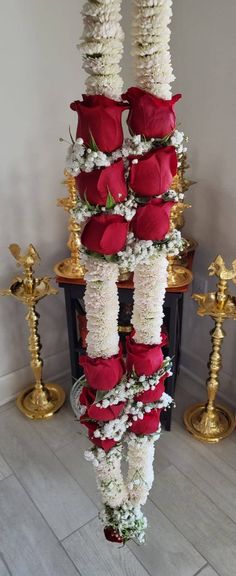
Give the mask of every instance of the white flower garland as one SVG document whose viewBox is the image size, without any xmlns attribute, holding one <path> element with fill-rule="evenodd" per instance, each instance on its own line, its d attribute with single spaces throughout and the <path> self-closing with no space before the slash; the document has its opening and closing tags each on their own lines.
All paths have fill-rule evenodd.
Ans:
<svg viewBox="0 0 236 576">
<path fill-rule="evenodd" d="M 120 507 L 124 503 L 128 496 L 121 469 L 122 451 L 122 445 L 113 448 L 107 453 L 100 449 L 85 451 L 84 455 L 86 460 L 91 461 L 95 469 L 95 474 L 98 487 L 101 492 L 103 503 L 108 505 L 112 508 Z"/>
<path fill-rule="evenodd" d="M 140 443 L 139 438 L 134 435 L 135 438 L 132 442 L 130 437 L 128 443 L 128 452 L 127 456 L 129 464 L 127 480 L 127 485 L 129 493 L 129 497 L 132 504 L 137 504 L 141 505 L 145 504 L 154 479 L 153 464 L 155 449 L 155 438 L 148 442 L 146 442 L 146 437 L 142 438 Z"/>
<path fill-rule="evenodd" d="M 118 292 L 116 284 L 119 272 L 117 264 L 113 263 L 109 263 L 105 261 L 88 257 L 86 261 L 86 267 L 87 271 L 85 275 L 86 284 L 85 299 L 84 297 L 85 304 L 88 330 L 87 341 L 87 352 L 89 356 L 94 358 L 99 357 L 107 358 L 117 354 L 119 347 L 118 324 L 118 315 L 119 309 Z"/>
<path fill-rule="evenodd" d="M 147 521 L 139 507 L 145 503 L 153 481 L 154 442 L 160 437 L 160 427 L 155 434 L 137 436 L 129 431 L 134 421 L 141 420 L 153 410 L 168 407 L 173 400 L 164 392 L 158 401 L 146 403 L 135 400 L 137 394 L 156 388 L 164 375 L 170 375 L 170 359 L 166 358 L 160 370 L 150 376 L 132 374 L 122 379 L 114 389 L 100 394 L 97 408 L 106 408 L 124 401 L 124 407 L 119 417 L 107 422 L 99 420 L 93 434 L 99 440 L 115 440 L 118 444 L 107 453 L 95 446 L 84 454 L 93 463 L 104 506 L 101 518 L 106 528 L 111 528 L 125 540 L 135 538 L 142 544 Z M 116 284 L 119 268 L 134 270 L 134 306 L 132 319 L 135 330 L 135 340 L 140 343 L 159 344 L 163 313 L 164 294 L 167 281 L 167 254 L 176 255 L 182 245 L 181 234 L 175 230 L 167 234 L 163 242 L 142 241 L 137 239 L 130 232 L 125 249 L 117 255 L 96 257 L 82 248 L 82 258 L 87 270 L 86 281 L 85 304 L 88 328 L 87 352 L 90 357 L 108 358 L 118 353 L 118 293 Z M 119 100 L 123 85 L 120 75 L 120 62 L 123 49 L 123 34 L 120 24 L 121 0 L 88 0 L 83 9 L 84 33 L 81 44 L 85 69 L 88 74 L 86 82 L 87 94 L 101 94 Z M 135 0 L 137 10 L 133 28 L 138 85 L 158 96 L 167 99 L 171 97 L 170 83 L 174 80 L 169 51 L 171 8 L 173 0 Z M 179 154 L 184 153 L 183 135 L 176 130 L 168 142 L 152 138 L 147 140 L 138 135 L 126 139 L 121 149 L 109 154 L 86 147 L 80 138 L 70 146 L 67 158 L 67 171 L 76 177 L 81 171 L 90 172 L 95 169 L 104 168 L 123 157 L 128 180 L 129 170 L 129 156 L 139 156 L 166 144 L 174 145 Z M 130 192 L 125 202 L 106 207 L 91 206 L 87 201 L 80 200 L 73 214 L 81 224 L 93 215 L 105 212 L 122 215 L 128 222 L 132 219 L 139 200 Z M 122 444 L 125 440 L 128 445 L 128 475 L 125 483 L 121 470 Z M 177 200 L 175 192 L 169 189 L 163 196 L 163 200 Z M 80 406 L 80 414 L 84 414 L 86 407 Z M 133 162 L 137 163 L 139 158 L 134 158 Z M 81 379 L 81 386 L 87 384 Z"/>
<path fill-rule="evenodd" d="M 103 510 L 99 515 L 102 522 L 105 527 L 112 527 L 116 533 L 120 535 L 125 542 L 130 539 L 135 539 L 142 545 L 145 541 L 145 531 L 147 527 L 147 519 L 143 514 L 141 510 L 139 505 L 133 505 L 128 499 L 123 505 L 117 508 L 112 508 L 106 505 Z"/>
<path fill-rule="evenodd" d="M 169 24 L 171 20 L 172 12 L 172 0 L 134 0 L 136 7 L 136 14 L 133 23 L 133 54 L 136 59 L 136 71 L 137 85 L 146 90 L 161 98 L 170 99 L 172 94 L 170 84 L 175 78 L 173 74 L 169 47 L 170 37 L 170 33 Z"/>
<path fill-rule="evenodd" d="M 167 271 L 168 263 L 167 257 L 161 254 L 149 259 L 147 263 L 136 266 L 134 273 L 134 302 L 132 319 L 132 323 L 135 329 L 135 334 L 134 338 L 136 342 L 147 344 L 161 344 L 161 329 L 163 322 L 164 315 L 163 308 L 168 275 Z"/>
<path fill-rule="evenodd" d="M 121 16 L 120 12 L 121 6 L 121 0 L 92 0 L 88 0 L 82 11 L 84 22 L 84 32 L 81 43 L 79 47 L 82 48 L 84 62 L 83 66 L 88 75 L 86 80 L 87 94 L 102 94 L 111 98 L 119 100 L 123 86 L 123 82 L 120 75 L 120 62 L 123 51 L 123 41 L 124 35 L 120 24 Z"/>
</svg>

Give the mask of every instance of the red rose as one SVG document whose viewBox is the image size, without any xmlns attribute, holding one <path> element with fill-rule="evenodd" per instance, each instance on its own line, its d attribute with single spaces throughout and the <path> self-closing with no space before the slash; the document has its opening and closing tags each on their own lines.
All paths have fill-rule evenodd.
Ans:
<svg viewBox="0 0 236 576">
<path fill-rule="evenodd" d="M 99 438 L 94 437 L 93 432 L 89 432 L 89 437 L 92 442 L 97 446 L 101 448 L 106 452 L 107 452 L 117 444 L 117 443 L 115 440 L 111 439 L 102 440 Z"/>
<path fill-rule="evenodd" d="M 80 404 L 86 406 L 87 410 L 91 404 L 95 401 L 96 393 L 94 390 L 86 386 L 84 386 L 81 391 L 79 400 Z"/>
<path fill-rule="evenodd" d="M 135 397 L 135 401 L 137 402 L 150 403 L 158 401 L 162 395 L 165 391 L 165 387 L 164 383 L 166 378 L 165 374 L 159 381 L 154 390 L 148 390 L 141 393 Z"/>
<path fill-rule="evenodd" d="M 137 196 L 156 196 L 162 194 L 168 190 L 177 171 L 177 157 L 175 149 L 172 145 L 167 147 L 161 148 L 154 151 L 149 152 L 143 156 L 138 158 L 138 164 L 133 164 L 131 160 L 130 169 L 130 178 L 129 182 L 132 189 Z"/>
<path fill-rule="evenodd" d="M 123 250 L 125 246 L 128 232 L 129 224 L 122 216 L 114 214 L 110 215 L 100 214 L 91 217 L 86 224 L 81 236 L 81 243 L 90 251 L 106 255 L 111 255 Z"/>
<path fill-rule="evenodd" d="M 134 342 L 133 338 L 129 335 L 126 339 L 127 356 L 126 360 L 127 368 L 127 372 L 131 373 L 133 368 L 138 376 L 142 375 L 151 376 L 155 372 L 160 369 L 164 358 L 162 352 L 161 345 L 152 345 L 142 344 Z"/>
<path fill-rule="evenodd" d="M 87 199 L 90 204 L 97 205 L 106 206 L 108 195 L 110 193 L 115 202 L 123 202 L 127 196 L 127 190 L 124 172 L 124 164 L 122 159 L 112 165 L 101 169 L 96 169 L 88 173 L 82 172 L 75 178 L 76 182 L 76 186 L 80 196 L 83 199 Z"/>
<path fill-rule="evenodd" d="M 147 435 L 155 433 L 158 430 L 160 421 L 160 414 L 161 410 L 159 409 L 154 409 L 149 413 L 145 414 L 143 419 L 139 419 L 136 421 L 132 421 L 132 425 L 129 429 L 129 431 L 134 433 L 137 435 Z"/>
<path fill-rule="evenodd" d="M 95 431 L 97 427 L 97 424 L 89 419 L 88 413 L 86 410 L 85 414 L 80 417 L 80 423 L 88 428 L 89 432 L 91 432 L 91 433 Z"/>
<path fill-rule="evenodd" d="M 80 364 L 83 368 L 87 382 L 89 386 L 97 390 L 110 390 L 118 384 L 125 372 L 125 365 L 122 356 L 122 352 L 120 349 L 119 354 L 112 356 L 108 359 L 102 358 L 91 358 L 86 355 L 80 355 Z"/>
<path fill-rule="evenodd" d="M 145 136 L 147 138 L 163 138 L 174 131 L 176 124 L 176 115 L 173 107 L 176 102 L 181 98 L 181 94 L 177 94 L 170 100 L 164 100 L 140 88 L 132 87 L 126 93 L 122 95 L 123 99 L 128 100 L 130 107 L 127 123 L 131 134 L 136 134 Z"/>
<path fill-rule="evenodd" d="M 161 328 L 163 329 L 161 330 L 163 330 L 161 335 L 162 339 L 161 346 L 164 347 L 169 345 L 169 340 L 168 333 L 165 326 Z"/>
<path fill-rule="evenodd" d="M 96 391 L 87 387 L 83 387 L 82 391 L 80 395 L 80 404 L 87 406 L 87 411 L 88 417 L 93 420 L 102 421 L 109 421 L 117 418 L 123 409 L 126 403 L 122 402 L 118 404 L 111 405 L 106 408 L 101 408 L 96 405 L 95 401 L 96 395 Z"/>
<path fill-rule="evenodd" d="M 92 146 L 94 140 L 98 149 L 104 152 L 111 152 L 122 146 L 123 140 L 123 132 L 121 120 L 122 112 L 128 107 L 123 103 L 118 102 L 103 95 L 83 95 L 83 101 L 75 101 L 70 105 L 71 109 L 78 113 L 79 120 L 76 134 L 76 138 L 81 137 L 86 145 L 87 146 Z"/>
<path fill-rule="evenodd" d="M 139 206 L 131 222 L 132 229 L 136 238 L 143 240 L 162 241 L 170 229 L 170 212 L 174 202 L 165 202 L 158 198 L 157 199 L 153 199 L 143 206 Z"/>
</svg>

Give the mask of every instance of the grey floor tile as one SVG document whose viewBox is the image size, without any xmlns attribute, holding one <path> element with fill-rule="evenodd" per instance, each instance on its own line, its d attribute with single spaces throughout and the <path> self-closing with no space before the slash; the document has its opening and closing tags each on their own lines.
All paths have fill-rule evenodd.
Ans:
<svg viewBox="0 0 236 576">
<path fill-rule="evenodd" d="M 0 549 L 3 557 L 12 575 L 13 576 L 79 576 L 77 571 L 59 543 L 15 477 L 11 476 L 0 483 Z M 1 576 L 7 576 L 9 572 L 1 570 L 1 562 L 0 565 L 0 572 Z"/>
<path fill-rule="evenodd" d="M 34 422 L 27 421 L 15 408 L 1 414 L 0 423 L 0 451 L 16 475 L 59 539 L 63 539 L 90 519 L 96 516 L 97 511 L 94 505 L 54 454 L 37 433 L 34 427 Z"/>
<path fill-rule="evenodd" d="M 9 571 L 8 571 L 7 567 L 4 562 L 1 558 L 0 556 L 0 576 L 11 576 Z"/>
<path fill-rule="evenodd" d="M 178 470 L 174 466 L 170 466 L 169 468 L 160 473 L 152 489 L 151 498 L 169 519 L 203 556 L 216 571 L 222 576 L 231 576 L 236 570 L 236 525 L 207 497 L 188 479 Z"/>
<path fill-rule="evenodd" d="M 170 461 L 186 476 L 224 512 L 236 523 L 236 470 L 233 469 L 211 452 L 211 446 L 205 445 L 197 441 L 193 438 L 183 429 L 178 424 L 173 423 L 171 434 L 164 434 L 158 444 L 159 451 L 167 453 Z M 224 448 L 227 449 L 227 443 Z"/>
<path fill-rule="evenodd" d="M 129 547 L 135 554 L 152 576 L 193 576 L 201 567 L 205 565 L 206 561 L 158 509 L 149 500 L 144 510 L 146 514 L 148 521 L 147 540 L 145 545 L 139 546 L 133 543 L 129 543 Z"/>
<path fill-rule="evenodd" d="M 130 550 L 126 547 L 107 542 L 103 534 L 102 528 L 99 520 L 95 519 L 65 540 L 63 544 L 69 555 L 80 572 L 82 576 L 148 576 L 148 574 Z"/>
<path fill-rule="evenodd" d="M 34 423 L 34 427 L 40 435 L 45 441 L 53 451 L 63 447 L 78 437 L 82 427 L 76 419 L 68 402 L 61 408 L 61 410 L 50 419 L 42 421 L 38 421 Z"/>
<path fill-rule="evenodd" d="M 201 570 L 197 576 L 220 576 L 219 573 L 218 573 L 209 566 L 206 566 L 202 571 Z"/>
<path fill-rule="evenodd" d="M 0 480 L 1 480 L 9 476 L 12 472 L 11 468 L 8 465 L 0 454 Z"/>
<path fill-rule="evenodd" d="M 98 489 L 97 489 L 93 465 L 84 459 L 84 450 L 91 448 L 91 443 L 86 436 L 80 435 L 75 440 L 68 444 L 63 448 L 59 449 L 56 453 L 60 460 L 80 485 L 89 497 L 97 506 L 101 507 L 101 501 Z"/>
</svg>

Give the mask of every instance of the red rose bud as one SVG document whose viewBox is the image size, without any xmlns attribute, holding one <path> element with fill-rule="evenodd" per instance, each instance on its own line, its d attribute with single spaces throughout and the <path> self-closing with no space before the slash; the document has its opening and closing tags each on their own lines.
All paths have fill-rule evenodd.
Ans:
<svg viewBox="0 0 236 576">
<path fill-rule="evenodd" d="M 121 379 L 125 372 L 125 365 L 122 357 L 122 353 L 120 348 L 119 354 L 112 356 L 108 359 L 102 358 L 91 358 L 86 355 L 80 355 L 80 364 L 83 368 L 86 379 L 89 386 L 97 390 L 110 390 L 116 386 Z"/>
<path fill-rule="evenodd" d="M 155 433 L 158 430 L 160 421 L 160 414 L 161 410 L 159 409 L 153 409 L 150 413 L 146 413 L 143 418 L 144 419 L 139 419 L 135 421 L 132 421 L 132 425 L 129 429 L 129 431 L 134 433 L 137 435 L 147 435 Z"/>
<path fill-rule="evenodd" d="M 169 340 L 168 333 L 166 329 L 166 327 L 162 327 L 162 331 L 163 329 L 161 336 L 162 337 L 161 346 L 164 347 L 169 345 Z"/>
<path fill-rule="evenodd" d="M 162 395 L 165 391 L 165 387 L 164 383 L 166 378 L 166 375 L 160 379 L 158 383 L 153 390 L 150 389 L 141 393 L 135 397 L 135 401 L 137 402 L 150 403 L 158 401 Z"/>
<path fill-rule="evenodd" d="M 176 95 L 170 100 L 164 100 L 140 88 L 132 87 L 126 93 L 122 95 L 123 99 L 128 101 L 130 105 L 130 109 L 127 122 L 131 134 L 143 135 L 147 138 L 163 138 L 170 134 L 175 130 L 176 124 L 176 117 L 174 109 L 174 105 L 181 97 L 180 93 Z"/>
<path fill-rule="evenodd" d="M 108 167 L 100 169 L 96 169 L 88 173 L 82 172 L 75 178 L 76 182 L 76 186 L 80 196 L 82 199 L 86 199 L 90 204 L 104 206 L 108 205 L 108 201 L 113 199 L 114 203 L 123 202 L 127 196 L 127 190 L 124 172 L 124 164 L 122 159 Z"/>
<path fill-rule="evenodd" d="M 104 528 L 104 532 L 105 538 L 109 541 L 119 543 L 123 543 L 124 541 L 123 537 L 118 534 L 118 532 L 115 532 L 114 528 L 112 526 L 108 526 Z"/>
<path fill-rule="evenodd" d="M 111 439 L 102 440 L 99 438 L 94 437 L 93 432 L 89 432 L 89 437 L 92 442 L 97 446 L 100 448 L 102 448 L 106 453 L 118 443 L 115 440 Z"/>
<path fill-rule="evenodd" d="M 131 188 L 137 196 L 157 196 L 162 194 L 168 190 L 177 171 L 177 157 L 175 149 L 172 145 L 167 147 L 162 148 L 149 152 L 143 156 L 138 158 L 138 163 L 130 163 L 130 179 L 129 183 Z"/>
<path fill-rule="evenodd" d="M 83 101 L 75 101 L 70 105 L 71 109 L 78 113 L 78 125 L 76 134 L 76 138 L 82 138 L 86 146 L 91 147 L 95 144 L 99 150 L 109 153 L 122 146 L 123 140 L 123 132 L 121 119 L 122 113 L 128 106 L 122 103 L 118 102 L 103 95 L 83 95 Z"/>
<path fill-rule="evenodd" d="M 136 211 L 136 213 L 131 222 L 131 228 L 136 238 L 142 240 L 163 241 L 170 229 L 170 212 L 174 202 L 165 202 L 157 198 L 158 199 L 153 199 L 143 206 L 139 206 Z"/>
<path fill-rule="evenodd" d="M 88 428 L 89 432 L 89 433 L 93 433 L 96 429 L 97 428 L 97 424 L 89 419 L 88 413 L 86 410 L 85 414 L 80 417 L 80 423 Z"/>
<path fill-rule="evenodd" d="M 84 405 L 88 409 L 91 404 L 95 401 L 96 393 L 96 391 L 86 386 L 84 386 L 81 391 L 79 400 L 81 405 Z"/>
<path fill-rule="evenodd" d="M 111 405 L 106 408 L 102 408 L 98 407 L 97 406 L 96 404 L 92 404 L 88 410 L 89 417 L 95 420 L 100 421 L 109 421 L 119 417 L 119 416 L 123 409 L 125 405 L 124 401 L 119 403 L 119 404 L 114 405 L 116 404 Z"/>
<path fill-rule="evenodd" d="M 123 409 L 126 403 L 122 402 L 118 404 L 111 405 L 106 408 L 101 408 L 97 406 L 95 402 L 96 396 L 96 392 L 95 390 L 85 386 L 82 390 L 80 397 L 80 404 L 87 407 L 87 411 L 88 417 L 93 420 L 102 421 L 109 421 L 117 418 Z"/>
<path fill-rule="evenodd" d="M 126 338 L 127 359 L 126 357 L 127 372 L 131 373 L 133 369 L 138 376 L 144 375 L 149 376 L 160 369 L 164 358 L 161 347 L 161 345 L 151 345 L 136 343 L 129 334 Z"/>
<path fill-rule="evenodd" d="M 81 243 L 90 251 L 106 255 L 111 255 L 123 250 L 125 246 L 129 225 L 127 221 L 121 215 L 104 215 L 100 214 L 91 217 L 86 224 L 81 236 Z"/>
</svg>

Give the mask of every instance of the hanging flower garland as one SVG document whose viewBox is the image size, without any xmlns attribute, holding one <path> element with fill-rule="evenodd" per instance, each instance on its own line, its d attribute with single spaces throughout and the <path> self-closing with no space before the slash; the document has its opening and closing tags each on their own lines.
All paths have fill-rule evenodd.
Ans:
<svg viewBox="0 0 236 576">
<path fill-rule="evenodd" d="M 172 400 L 165 392 L 165 380 L 171 373 L 171 359 L 163 357 L 162 348 L 166 343 L 166 336 L 162 332 L 164 295 L 167 284 L 167 254 L 177 255 L 182 246 L 181 234 L 177 231 L 170 232 L 170 210 L 178 198 L 170 186 L 177 170 L 177 151 L 183 150 L 183 135 L 177 131 L 174 107 L 180 95 L 171 98 L 170 83 L 173 79 L 169 51 L 169 25 L 171 14 L 171 0 L 135 0 L 134 40 L 139 88 L 131 88 L 121 97 L 122 83 L 119 64 L 123 48 L 123 34 L 120 24 L 120 12 L 121 0 L 88 0 L 83 9 L 84 33 L 81 44 L 85 69 L 89 75 L 86 82 L 87 92 L 82 101 L 73 102 L 71 108 L 77 112 L 79 120 L 75 139 L 69 147 L 66 168 L 75 178 L 78 194 L 78 204 L 73 214 L 82 225 L 82 257 L 87 271 L 85 301 L 88 330 L 86 354 L 79 358 L 85 374 L 74 387 L 73 395 L 74 409 L 87 429 L 93 448 L 85 453 L 85 457 L 93 463 L 98 487 L 101 493 L 104 508 L 100 515 L 106 538 L 111 541 L 124 542 L 131 538 L 144 542 L 147 522 L 140 507 L 145 503 L 153 481 L 153 463 L 155 442 L 160 436 L 160 411 L 171 405 Z M 127 356 L 125 365 L 118 336 L 118 317 L 119 307 L 117 285 L 119 270 L 134 270 L 134 304 L 132 320 L 134 330 L 127 338 Z M 127 123 L 131 136 L 123 141 L 122 114 L 125 109 L 129 110 Z M 121 469 L 124 443 L 127 443 L 128 474 L 125 480 Z"/>
<path fill-rule="evenodd" d="M 170 85 L 175 79 L 171 63 L 171 57 L 169 47 L 170 37 L 171 33 L 169 27 L 172 15 L 172 0 L 135 0 L 135 16 L 133 22 L 133 54 L 136 60 L 136 71 L 137 85 L 157 96 L 166 100 L 171 98 L 171 89 Z"/>
</svg>

